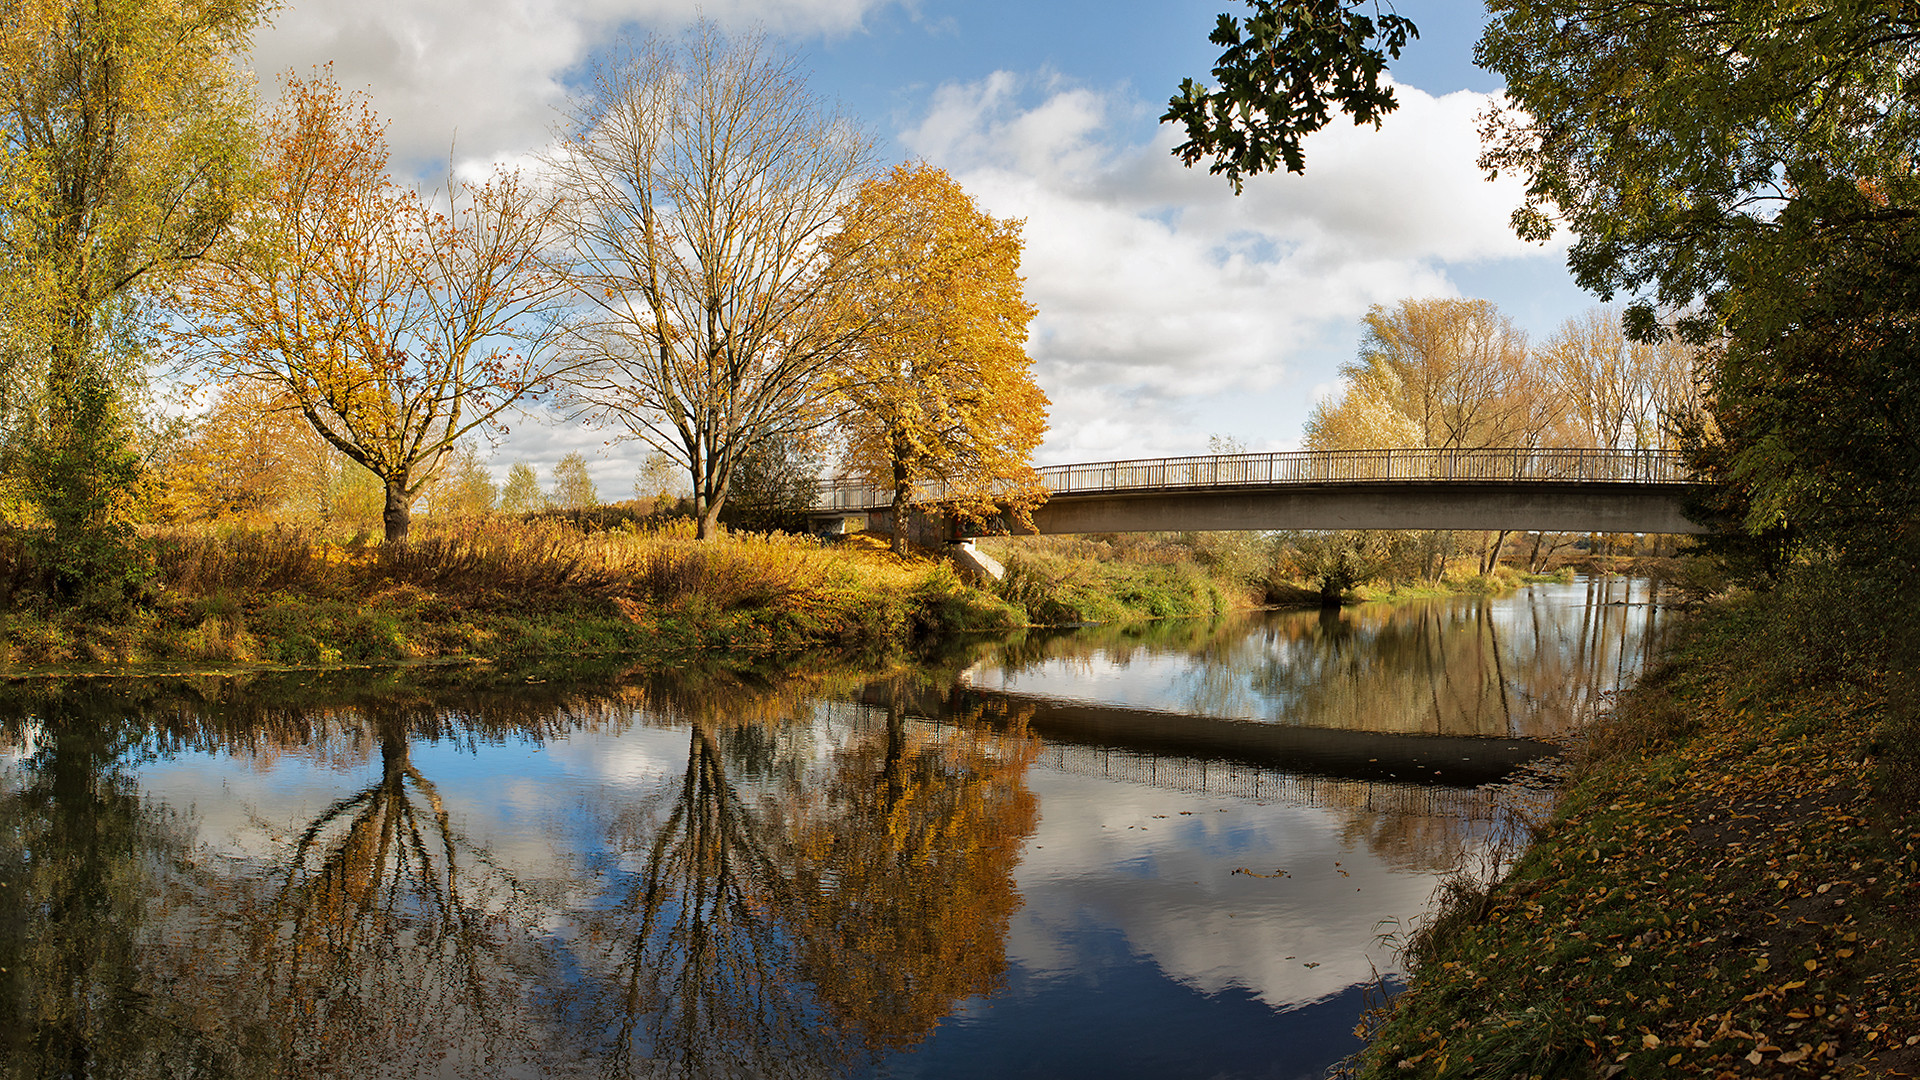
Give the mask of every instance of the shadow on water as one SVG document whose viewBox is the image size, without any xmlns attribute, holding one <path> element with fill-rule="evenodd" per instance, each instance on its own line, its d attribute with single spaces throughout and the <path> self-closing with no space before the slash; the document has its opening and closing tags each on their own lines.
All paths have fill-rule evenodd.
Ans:
<svg viewBox="0 0 1920 1080">
<path fill-rule="evenodd" d="M 1348 1049 L 1349 1001 L 1380 959 L 1367 952 L 1377 920 L 1423 902 L 1435 871 L 1500 829 L 1486 786 L 1537 755 L 1645 658 L 1656 623 L 1596 585 L 1515 600 L 1111 628 L 974 645 L 940 664 L 886 675 L 823 667 L 805 675 L 600 673 L 591 681 L 437 671 L 25 684 L 0 700 L 0 1076 L 707 1076 L 972 1075 L 1000 1064 L 1106 1062 L 1116 1074 L 1258 1075 L 1272 1067 L 1313 1071 Z M 1090 1044 L 1075 1024 L 1135 1016 Z"/>
</svg>

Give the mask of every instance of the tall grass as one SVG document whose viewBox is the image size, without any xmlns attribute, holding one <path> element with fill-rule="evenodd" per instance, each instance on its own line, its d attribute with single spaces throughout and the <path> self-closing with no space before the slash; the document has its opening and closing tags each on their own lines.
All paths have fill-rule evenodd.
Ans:
<svg viewBox="0 0 1920 1080">
<path fill-rule="evenodd" d="M 1032 623 L 1044 625 L 1120 622 L 1149 618 L 1216 615 L 1226 609 L 1251 603 L 1253 596 L 1246 582 L 1216 577 L 1188 544 L 1124 535 L 1115 538 L 1031 537 L 989 545 L 1006 568 L 1006 576 L 994 589 L 1002 599 L 1020 608 Z"/>
<path fill-rule="evenodd" d="M 450 657 L 515 657 L 731 649 L 754 655 L 798 652 L 810 647 L 898 645 L 941 630 L 1015 626 L 1012 608 L 963 586 L 943 560 L 902 561 L 883 551 L 781 534 L 729 534 L 699 542 L 686 521 L 651 527 L 627 521 L 601 529 L 558 519 L 480 520 L 419 525 L 409 544 L 387 545 L 300 528 L 170 531 L 149 537 L 153 566 L 150 594 L 130 615 L 109 623 L 54 609 L 0 614 L 0 664 L 32 664 L 169 659 L 319 663 Z M 0 545 L 0 571 L 13 566 Z"/>
</svg>

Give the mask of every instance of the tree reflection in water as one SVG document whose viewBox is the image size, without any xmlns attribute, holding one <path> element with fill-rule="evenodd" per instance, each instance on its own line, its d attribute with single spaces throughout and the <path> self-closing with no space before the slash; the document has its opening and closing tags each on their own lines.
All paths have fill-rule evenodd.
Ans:
<svg viewBox="0 0 1920 1080">
<path fill-rule="evenodd" d="M 816 1030 L 798 988 L 789 945 L 795 905 L 777 827 L 764 805 L 746 800 L 728 774 L 724 724 L 708 716 L 691 720 L 687 766 L 667 817 L 647 841 L 644 868 L 631 883 L 626 898 L 595 931 L 620 942 L 616 974 L 609 991 L 595 999 L 596 1027 L 609 1032 L 602 1075 L 644 1072 L 678 1076 L 813 1075 L 841 1056 L 834 1033 Z M 730 732 L 737 737 L 761 733 L 748 727 Z"/>
<path fill-rule="evenodd" d="M 336 801 L 306 825 L 282 861 L 267 908 L 246 920 L 261 931 L 251 943 L 261 980 L 262 1002 L 288 1073 L 312 1069 L 353 1074 L 434 1073 L 449 1065 L 466 1072 L 505 1067 L 522 1057 L 513 1023 L 526 973 L 516 967 L 529 953 L 518 883 L 491 866 L 484 852 L 465 850 L 435 785 L 410 760 L 413 732 L 438 717 L 377 708 L 364 717 L 365 729 L 378 744 L 379 773 L 365 787 Z"/>
<path fill-rule="evenodd" d="M 142 967 L 153 916 L 163 913 L 172 899 L 163 888 L 168 867 L 180 865 L 190 847 L 191 830 L 174 812 L 144 802 L 125 764 L 142 750 L 146 726 L 109 700 L 82 693 L 56 712 L 13 701 L 0 706 L 0 752 L 11 751 L 18 763 L 12 778 L 0 779 L 0 1075 L 11 1077 L 99 1077 L 234 1073 L 236 1063 L 221 1045 L 219 1020 L 177 999 Z"/>
<path fill-rule="evenodd" d="M 707 680 L 532 697 L 378 690 L 344 695 L 219 683 L 161 693 L 146 685 L 95 701 L 63 691 L 0 716 L 0 1046 L 3 1076 L 836 1075 L 920 1041 L 966 997 L 993 992 L 1004 972 L 1007 921 L 1019 904 L 1012 872 L 1038 814 L 1024 775 L 1038 748 L 1018 717 L 967 717 L 939 725 L 890 709 L 822 705 L 823 686 L 769 688 Z M 482 744 L 590 732 L 613 737 L 636 725 L 683 728 L 687 759 L 657 798 L 606 809 L 605 791 L 587 800 L 630 869 L 607 902 L 580 907 L 591 886 L 560 865 L 507 863 L 462 834 L 461 816 L 418 755 L 430 743 Z M 367 777 L 290 820 L 271 796 L 226 840 L 139 790 L 138 769 L 198 753 L 265 771 L 285 757 L 305 758 L 317 779 L 344 767 Z"/>
<path fill-rule="evenodd" d="M 1036 743 L 1022 732 L 1006 737 L 981 727 L 914 730 L 896 708 L 880 722 L 862 711 L 834 729 L 839 740 L 822 767 L 812 762 L 810 703 L 708 687 L 690 695 L 685 686 L 657 688 L 648 709 L 689 725 L 688 763 L 658 820 L 631 814 L 621 823 L 620 847 L 645 857 L 620 902 L 594 915 L 591 937 L 618 942 L 609 987 L 588 1004 L 592 1024 L 608 1034 L 603 1073 L 697 1076 L 827 1076 L 921 1040 L 965 997 L 992 992 L 1003 969 L 1007 918 L 1019 905 L 1011 874 L 1021 846 L 1037 821 L 1035 801 L 1023 783 Z"/>
<path fill-rule="evenodd" d="M 537 733 L 556 722 L 550 702 L 503 708 L 484 721 L 454 703 L 375 693 L 380 705 L 288 706 L 227 686 L 211 701 L 185 689 L 135 683 L 97 692 L 59 688 L 0 702 L 0 751 L 13 750 L 19 784 L 0 790 L 0 1044 L 6 1076 L 535 1075 L 512 1037 L 527 1028 L 522 998 L 535 963 L 517 884 L 462 842 L 434 785 L 410 760 L 413 740 Z M 141 794 L 133 770 L 196 749 L 268 762 L 287 751 L 338 760 L 378 754 L 379 770 L 367 785 L 326 807 L 267 858 L 208 851 L 189 817 Z"/>
<path fill-rule="evenodd" d="M 997 990 L 1004 970 L 1008 922 L 1020 903 L 1012 876 L 1023 845 L 1038 823 L 1037 800 L 1024 784 L 1024 773 L 1040 750 L 1020 716 L 999 716 L 993 728 L 978 714 L 941 725 L 907 720 L 900 679 L 890 685 L 883 725 L 868 723 L 835 753 L 828 782 L 811 791 L 792 822 L 806 919 L 802 960 L 837 1028 L 857 1036 L 870 1054 L 900 1050 L 920 1042 L 959 1001 Z"/>
<path fill-rule="evenodd" d="M 1000 678 L 1060 674 L 1082 678 L 1133 668 L 1152 672 L 1132 682 L 1163 688 L 1157 698 L 1124 703 L 1200 716 L 1257 719 L 1265 722 L 1397 734 L 1551 738 L 1592 717 L 1610 688 L 1629 680 L 1658 644 L 1666 623 L 1657 607 L 1628 613 L 1629 602 L 1651 600 L 1649 585 L 1618 576 L 1596 576 L 1577 586 L 1538 586 L 1510 598 L 1462 597 L 1303 612 L 1270 612 L 1213 621 L 1177 620 L 1145 627 L 1099 627 L 1061 635 L 1034 634 L 1004 645 L 983 665 L 989 681 Z"/>
</svg>

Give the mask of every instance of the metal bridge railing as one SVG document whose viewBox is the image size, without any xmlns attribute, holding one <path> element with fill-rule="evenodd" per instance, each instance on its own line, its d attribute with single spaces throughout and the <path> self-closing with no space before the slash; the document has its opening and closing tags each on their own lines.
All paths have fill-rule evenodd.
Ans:
<svg viewBox="0 0 1920 1080">
<path fill-rule="evenodd" d="M 1650 484 L 1684 484 L 1691 480 L 1680 454 L 1674 451 L 1577 448 L 1506 448 L 1456 449 L 1409 448 L 1401 449 L 1308 451 L 1159 458 L 1043 467 L 1038 473 L 1051 495 L 1061 495 L 1388 482 L 1532 482 Z M 856 481 L 822 481 L 814 508 L 823 511 L 871 509 L 891 505 L 892 491 Z M 941 495 L 937 485 L 922 496 L 937 501 Z"/>
</svg>

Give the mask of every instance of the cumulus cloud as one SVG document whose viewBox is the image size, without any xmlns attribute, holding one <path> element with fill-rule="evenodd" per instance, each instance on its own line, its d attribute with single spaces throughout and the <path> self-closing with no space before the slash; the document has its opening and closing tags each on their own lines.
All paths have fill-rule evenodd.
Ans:
<svg viewBox="0 0 1920 1080">
<path fill-rule="evenodd" d="M 390 122 L 389 137 L 398 159 L 422 165 L 436 161 L 508 160 L 545 145 L 576 68 L 621 29 L 672 31 L 704 17 L 732 31 L 760 25 L 773 34 L 843 33 L 858 28 L 867 13 L 893 0 L 332 0 L 322 3 L 308 1 L 283 9 L 255 38 L 251 62 L 267 93 L 289 69 L 303 76 L 316 66 L 332 62 L 336 79 L 347 89 L 370 88 L 375 106 Z"/>
<path fill-rule="evenodd" d="M 1513 183 L 1487 183 L 1477 167 L 1475 119 L 1488 99 L 1467 91 L 1438 97 L 1400 86 L 1401 107 L 1379 131 L 1335 126 L 1307 139 L 1308 175 L 1257 178 L 1236 199 L 1223 179 L 1181 166 L 1169 153 L 1179 136 L 1168 127 L 1130 138 L 1152 122 L 1145 105 L 1122 92 L 1093 89 L 1051 73 L 1021 75 L 1002 71 L 973 83 L 941 87 L 901 141 L 914 153 L 952 172 L 992 213 L 1026 218 L 1028 294 L 1039 310 L 1031 349 L 1039 378 L 1054 400 L 1053 433 L 1040 456 L 1050 461 L 1120 454 L 1201 451 L 1209 430 L 1247 434 L 1258 447 L 1286 446 L 1354 338 L 1353 326 L 1368 306 L 1410 296 L 1455 295 L 1446 264 L 1557 255 L 1514 239 L 1506 219 L 1522 195 Z"/>
</svg>

